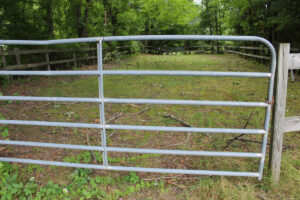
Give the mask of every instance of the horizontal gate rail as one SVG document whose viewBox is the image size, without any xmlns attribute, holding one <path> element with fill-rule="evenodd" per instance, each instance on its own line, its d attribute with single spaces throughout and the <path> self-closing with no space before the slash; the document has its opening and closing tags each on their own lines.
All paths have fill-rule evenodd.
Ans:
<svg viewBox="0 0 300 200">
<path fill-rule="evenodd" d="M 102 75 L 100 74 L 107 75 L 142 75 L 165 76 L 203 76 L 226 77 L 255 77 L 260 78 L 271 77 L 272 73 L 252 72 L 226 72 L 204 71 L 168 71 L 152 70 L 154 71 L 148 70 L 104 70 L 101 72 L 93 70 L 88 70 L 86 71 L 1 71 L 0 75 L 36 75 L 51 76 L 82 75 Z"/>
<path fill-rule="evenodd" d="M 77 76 L 81 75 L 92 76 L 98 76 L 99 90 L 99 98 L 57 97 L 12 96 L 0 96 L 0 101 L 10 100 L 19 101 L 39 101 L 62 102 L 72 102 L 95 103 L 99 103 L 100 119 L 100 124 L 63 122 L 34 121 L 16 120 L 0 120 L 0 124 L 21 125 L 50 126 L 66 127 L 89 128 L 101 129 L 102 146 L 95 146 L 64 144 L 48 143 L 25 141 L 12 141 L 0 140 L 0 145 L 10 145 L 69 149 L 99 151 L 103 153 L 103 165 L 74 163 L 28 159 L 0 157 L 0 161 L 50 165 L 96 169 L 147 172 L 168 173 L 229 176 L 241 176 L 256 177 L 260 180 L 262 179 L 268 134 L 273 94 L 274 80 L 276 64 L 276 53 L 272 44 L 263 38 L 254 36 L 214 36 L 192 35 L 150 35 L 146 36 L 117 36 L 65 39 L 59 40 L 38 41 L 30 40 L 0 40 L 0 44 L 9 45 L 46 45 L 63 44 L 87 42 L 93 42 L 97 43 L 98 57 L 98 70 L 74 71 L 0 71 L 0 75 L 13 75 L 32 76 L 36 75 L 47 76 Z M 233 41 L 247 41 L 260 42 L 267 46 L 271 53 L 271 67 L 269 73 L 261 72 L 240 72 L 204 71 L 171 71 L 149 70 L 103 70 L 102 63 L 102 43 L 112 41 L 128 41 L 131 40 L 210 40 Z M 269 84 L 267 102 L 220 101 L 188 100 L 160 99 L 136 99 L 108 98 L 104 97 L 103 80 L 108 75 L 153 76 L 198 76 L 256 78 L 269 78 Z M 117 103 L 154 104 L 220 106 L 261 107 L 265 109 L 264 129 L 210 128 L 186 127 L 145 126 L 106 124 L 104 105 L 106 103 Z M 206 151 L 171 150 L 161 149 L 149 149 L 129 148 L 111 147 L 106 145 L 106 129 L 127 130 L 158 131 L 179 132 L 212 133 L 235 134 L 246 134 L 263 135 L 260 153 L 246 152 L 228 152 Z M 143 153 L 154 154 L 159 154 L 199 156 L 233 157 L 260 158 L 258 172 L 215 171 L 211 170 L 170 169 L 156 168 L 131 167 L 117 166 L 109 166 L 107 152 Z"/>
<path fill-rule="evenodd" d="M 228 176 L 254 177 L 260 178 L 259 177 L 259 173 L 251 172 L 244 172 L 224 171 L 220 171 L 198 170 L 193 170 L 177 169 L 155 168 L 132 167 L 114 166 L 109 166 L 90 164 L 81 164 L 77 163 L 61 162 L 54 161 L 38 160 L 28 159 L 12 158 L 0 157 L 0 161 L 9 162 L 25 163 L 30 164 L 48 165 L 57 166 L 73 167 L 77 168 L 81 168 L 98 169 L 105 170 L 126 171 L 145 172 L 162 173 L 183 174 L 204 175 Z"/>
<path fill-rule="evenodd" d="M 108 98 L 104 98 L 104 102 L 111 103 L 127 103 L 132 104 L 130 103 L 139 104 L 162 104 L 181 105 L 194 105 L 213 106 L 232 106 L 251 107 L 267 107 L 268 105 L 267 103 L 263 102 L 251 102 L 231 101 L 211 101 L 191 100 L 180 100 L 152 99 L 128 99 Z"/>
<path fill-rule="evenodd" d="M 263 102 L 251 102 L 229 101 L 213 101 L 191 100 L 183 100 L 161 99 L 132 99 L 112 98 L 104 98 L 104 103 L 111 103 L 142 104 L 159 104 L 182 105 L 193 105 L 216 106 L 230 106 L 253 107 L 266 107 L 270 104 Z M 98 103 L 102 103 L 102 100 L 98 98 L 87 98 L 65 97 L 43 97 L 23 96 L 0 96 L 0 101 L 2 100 L 7 101 L 5 100 L 20 101 L 39 101 L 62 102 L 79 102 Z"/>
<path fill-rule="evenodd" d="M 78 38 L 65 39 L 51 40 L 44 41 L 38 40 L 0 40 L 0 44 L 13 45 L 51 45 L 60 44 L 83 43 L 94 42 L 105 41 L 123 41 L 154 40 L 205 40 L 234 41 L 247 41 L 260 42 L 266 45 L 271 51 L 271 53 L 275 51 L 273 45 L 267 40 L 263 38 L 255 36 L 226 36 L 206 35 L 142 35 L 138 36 L 112 36 L 100 37 Z"/>
<path fill-rule="evenodd" d="M 106 150 L 109 152 L 117 152 L 136 153 L 159 154 L 185 155 L 203 156 L 207 156 L 230 157 L 240 157 L 257 158 L 261 158 L 263 154 L 259 153 L 255 153 L 235 152 L 226 152 L 204 151 L 196 151 L 178 150 L 174 150 L 154 149 L 132 148 L 107 147 L 106 146 Z M 78 145 L 62 144 L 50 143 L 34 142 L 18 141 L 14 141 L 0 140 L 0 144 L 5 145 L 29 146 L 35 147 L 58 148 L 73 149 L 80 150 L 103 151 L 104 151 L 104 148 L 99 146 L 92 146 Z"/>
<path fill-rule="evenodd" d="M 0 124 L 21 125 L 47 126 L 67 127 L 84 128 L 96 128 L 100 129 L 104 128 L 106 129 L 121 130 L 132 130 L 155 131 L 178 132 L 188 132 L 211 133 L 217 133 L 240 134 L 264 134 L 267 132 L 263 129 L 244 129 L 222 128 L 207 128 L 185 127 L 176 127 L 154 126 L 146 126 L 124 125 L 116 125 L 108 124 L 104 126 L 100 124 L 82 123 L 60 122 L 54 122 L 36 121 L 14 120 L 0 120 Z"/>
</svg>

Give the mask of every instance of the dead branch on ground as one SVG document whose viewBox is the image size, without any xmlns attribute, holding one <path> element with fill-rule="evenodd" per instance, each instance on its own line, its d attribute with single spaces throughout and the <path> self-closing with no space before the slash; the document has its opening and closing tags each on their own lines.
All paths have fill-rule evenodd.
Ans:
<svg viewBox="0 0 300 200">
<path fill-rule="evenodd" d="M 228 140 L 227 139 L 227 143 L 225 147 L 223 148 L 226 148 L 235 141 L 237 140 L 241 140 L 239 139 L 245 135 L 246 134 L 241 134 L 239 135 Z M 253 114 L 254 113 L 250 113 L 250 114 L 246 123 L 243 128 L 246 129 Z"/>
<path fill-rule="evenodd" d="M 164 115 L 165 118 L 170 118 L 175 120 L 179 122 L 185 127 L 194 127 L 190 125 L 190 124 L 183 120 L 178 118 L 171 114 L 172 115 Z M 169 145 L 164 147 L 164 148 L 173 147 L 171 146 L 176 146 L 180 145 L 185 144 L 189 141 L 191 134 L 189 131 L 187 134 L 186 140 L 183 142 L 178 143 Z"/>
<path fill-rule="evenodd" d="M 130 113 L 124 114 L 126 113 L 120 113 L 112 117 L 106 121 L 106 123 L 110 123 L 122 117 L 131 116 L 139 115 L 140 114 L 148 110 L 153 107 L 155 106 L 153 105 L 149 105 L 151 106 L 148 106 L 141 110 L 135 113 Z M 112 132 L 111 134 L 106 137 L 108 138 L 114 135 L 115 133 L 116 132 Z M 97 132 L 92 132 L 95 133 L 99 133 Z"/>
</svg>

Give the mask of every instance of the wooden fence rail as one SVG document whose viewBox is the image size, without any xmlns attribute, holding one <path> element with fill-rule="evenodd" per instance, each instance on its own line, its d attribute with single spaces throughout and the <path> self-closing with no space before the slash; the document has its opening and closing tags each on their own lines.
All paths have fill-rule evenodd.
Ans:
<svg viewBox="0 0 300 200">
<path fill-rule="evenodd" d="M 270 53 L 268 48 L 262 47 L 255 47 L 247 46 L 249 47 L 243 46 L 224 46 L 224 52 L 236 54 L 241 55 L 246 57 L 258 59 L 262 61 L 265 60 L 270 60 Z"/>
<path fill-rule="evenodd" d="M 16 47 L 14 50 L 4 51 L 0 46 L 0 56 L 2 64 L 2 69 L 5 70 L 28 69 L 43 66 L 47 66 L 47 69 L 50 70 L 50 66 L 56 64 L 60 64 L 73 62 L 75 67 L 77 67 L 77 61 L 96 59 L 95 52 L 93 55 L 95 56 L 86 56 L 79 59 L 77 53 L 80 52 L 88 52 L 92 51 L 96 52 L 96 48 L 72 49 L 44 49 L 24 50 L 20 50 Z M 270 60 L 268 48 L 264 47 L 244 46 L 215 45 L 199 45 L 201 46 L 181 47 L 160 47 L 160 48 L 153 46 L 141 46 L 141 52 L 145 53 L 164 54 L 171 54 L 180 52 L 185 54 L 198 53 L 230 53 L 239 55 L 248 58 L 260 60 L 262 63 L 266 60 Z M 25 64 L 21 62 L 21 56 L 29 54 L 45 54 L 45 60 L 42 62 Z M 131 52 L 131 46 L 116 46 L 116 52 L 107 52 L 108 58 L 111 54 L 115 54 L 117 56 Z M 51 61 L 49 55 L 53 53 L 72 53 L 72 57 L 67 59 L 55 60 Z M 14 56 L 16 65 L 7 65 L 6 56 Z M 293 60 L 300 59 L 295 54 L 291 54 Z M 292 80 L 294 81 L 293 70 L 291 69 Z M 299 49 L 292 48 L 293 51 L 299 51 Z M 299 66 L 293 69 L 300 69 L 300 66 Z"/>
<path fill-rule="evenodd" d="M 214 53 L 224 52 L 229 53 L 236 54 L 247 57 L 257 59 L 262 61 L 265 60 L 270 60 L 269 49 L 265 47 L 242 46 L 237 46 L 213 45 L 215 46 L 209 45 L 203 45 L 199 46 L 186 47 L 168 48 L 159 48 L 152 46 L 146 46 L 142 47 L 142 51 L 147 53 L 148 52 L 155 52 L 163 54 L 164 53 L 168 54 L 181 52 L 182 53 L 203 53 L 207 52 Z"/>
<path fill-rule="evenodd" d="M 95 52 L 93 56 L 88 55 L 84 57 L 78 58 L 77 54 L 75 53 L 82 52 L 87 52 L 96 51 L 96 48 L 73 49 L 65 49 L 61 50 L 57 49 L 44 49 L 24 50 L 20 50 L 17 48 L 13 49 L 15 50 L 4 51 L 3 49 L 0 49 L 0 53 L 2 64 L 2 70 L 7 70 L 26 69 L 33 68 L 37 67 L 46 66 L 48 70 L 51 70 L 51 65 L 58 64 L 68 63 L 73 62 L 75 67 L 77 67 L 77 61 L 96 59 L 97 59 L 96 53 Z M 45 61 L 43 62 L 33 63 L 29 63 L 27 64 L 21 63 L 21 55 L 27 55 L 29 54 L 45 54 Z M 63 59 L 52 61 L 50 59 L 50 53 L 68 53 L 68 52 L 72 53 L 72 57 L 67 59 Z M 16 61 L 16 65 L 7 65 L 6 55 L 7 56 L 12 56 L 10 55 L 15 56 Z"/>
<path fill-rule="evenodd" d="M 28 69 L 43 66 L 47 66 L 47 69 L 50 70 L 50 66 L 56 64 L 60 64 L 73 62 L 75 67 L 77 66 L 77 61 L 96 59 L 96 56 L 88 56 L 81 58 L 78 57 L 77 52 L 83 52 L 96 51 L 96 48 L 74 49 L 65 49 L 61 50 L 57 49 L 44 49 L 24 50 L 20 50 L 16 48 L 14 50 L 4 51 L 0 48 L 0 55 L 2 63 L 2 69 L 7 70 Z M 141 46 L 141 52 L 148 53 L 169 54 L 181 52 L 186 54 L 197 53 L 229 53 L 241 55 L 241 56 L 260 60 L 262 62 L 265 60 L 270 60 L 268 49 L 264 47 L 242 46 L 228 46 L 220 45 L 199 45 L 201 46 L 183 47 L 178 47 L 174 48 L 166 47 L 158 48 L 154 46 Z M 21 56 L 29 54 L 45 54 L 45 58 L 43 62 L 31 63 L 25 64 L 21 62 Z M 72 53 L 72 57 L 67 59 L 55 60 L 51 60 L 49 55 L 55 53 Z M 116 48 L 119 53 L 129 52 L 131 46 L 118 46 Z M 6 56 L 14 56 L 16 65 L 7 65 Z M 122 51 L 126 49 L 128 51 Z"/>
<path fill-rule="evenodd" d="M 300 131 L 300 116 L 286 117 L 285 118 L 287 90 L 288 84 L 288 69 L 300 69 L 300 62 L 296 62 L 298 59 L 291 59 L 291 57 L 300 59 L 300 54 L 290 54 L 290 46 L 289 42 L 284 44 L 280 44 L 279 49 L 278 55 L 277 80 L 276 79 L 277 85 L 275 95 L 275 104 L 274 115 L 272 124 L 273 130 L 271 141 L 270 161 L 269 166 L 271 169 L 271 175 L 274 183 L 276 184 L 279 182 L 281 161 L 281 157 L 283 145 L 283 134 L 286 132 L 296 131 Z"/>
</svg>

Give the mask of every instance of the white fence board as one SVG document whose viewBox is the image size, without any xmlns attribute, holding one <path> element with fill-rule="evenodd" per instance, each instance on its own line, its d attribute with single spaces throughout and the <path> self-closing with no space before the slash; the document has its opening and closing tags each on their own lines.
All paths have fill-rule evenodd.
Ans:
<svg viewBox="0 0 300 200">
<path fill-rule="evenodd" d="M 296 131 L 300 131 L 300 116 L 296 116 L 294 117 L 286 117 L 284 121 L 284 125 L 283 132 L 289 132 Z"/>
<path fill-rule="evenodd" d="M 290 58 L 289 69 L 300 69 L 300 53 L 293 53 L 295 54 L 290 54 Z"/>
</svg>

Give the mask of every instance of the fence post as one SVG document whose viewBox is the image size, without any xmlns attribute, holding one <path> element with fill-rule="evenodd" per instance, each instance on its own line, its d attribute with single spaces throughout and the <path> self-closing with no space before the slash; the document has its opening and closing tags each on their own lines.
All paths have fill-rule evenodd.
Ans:
<svg viewBox="0 0 300 200">
<path fill-rule="evenodd" d="M 290 70 L 292 81 L 294 81 L 294 76 L 293 69 L 290 69 Z"/>
<path fill-rule="evenodd" d="M 46 56 L 47 68 L 48 71 L 52 70 L 51 69 L 50 64 L 49 53 L 47 48 Z"/>
<path fill-rule="evenodd" d="M 17 65 L 21 65 L 20 55 L 19 50 L 20 49 L 16 48 L 13 50 L 15 51 L 16 61 Z"/>
<path fill-rule="evenodd" d="M 261 52 L 261 56 L 264 56 L 264 51 L 263 46 L 260 51 Z M 263 58 L 260 59 L 261 65 L 263 62 Z"/>
<path fill-rule="evenodd" d="M 76 69 L 77 67 L 77 63 L 76 54 L 74 50 L 72 53 L 73 54 L 74 66 Z"/>
<path fill-rule="evenodd" d="M 2 68 L 5 68 L 6 66 L 6 58 L 4 54 L 3 54 L 2 54 L 1 58 L 2 62 Z M 0 52 L 3 52 L 4 53 L 3 48 L 4 47 L 0 47 Z"/>
<path fill-rule="evenodd" d="M 273 123 L 273 129 L 271 141 L 270 161 L 269 166 L 271 169 L 271 176 L 272 180 L 275 185 L 279 183 L 280 173 L 281 158 L 283 141 L 283 131 L 285 118 L 286 98 L 287 94 L 288 76 L 289 57 L 290 47 L 290 43 L 281 43 L 279 46 L 278 60 L 277 75 L 275 97 L 275 108 L 273 116 L 272 125 Z"/>
</svg>

